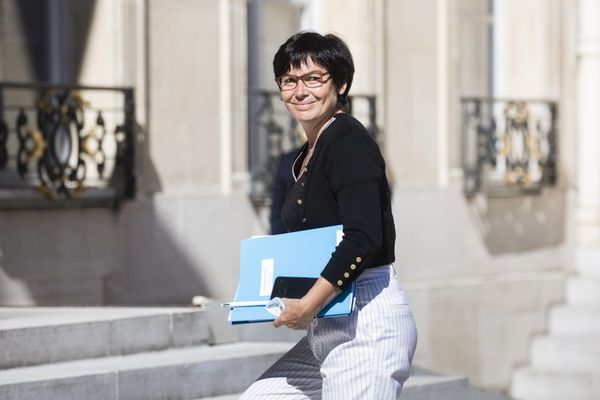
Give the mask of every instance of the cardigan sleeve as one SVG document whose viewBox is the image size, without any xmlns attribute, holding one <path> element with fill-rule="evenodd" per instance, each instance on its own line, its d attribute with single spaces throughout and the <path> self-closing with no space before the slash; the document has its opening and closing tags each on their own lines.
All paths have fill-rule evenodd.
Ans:
<svg viewBox="0 0 600 400">
<path fill-rule="evenodd" d="M 334 195 L 336 199 L 343 226 L 344 236 L 320 275 L 338 288 L 343 289 L 356 278 L 365 267 L 370 266 L 378 255 L 382 246 L 383 238 L 382 203 L 382 183 L 385 178 L 385 169 L 383 159 L 376 144 L 368 136 L 348 135 L 337 142 L 331 150 L 330 160 L 326 167 L 326 172 Z"/>
</svg>

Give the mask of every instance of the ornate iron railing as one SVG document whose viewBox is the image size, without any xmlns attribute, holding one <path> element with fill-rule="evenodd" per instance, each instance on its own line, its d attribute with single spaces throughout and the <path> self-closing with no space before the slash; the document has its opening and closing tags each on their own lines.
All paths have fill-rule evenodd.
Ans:
<svg viewBox="0 0 600 400">
<path fill-rule="evenodd" d="M 533 194 L 539 193 L 544 186 L 553 186 L 557 181 L 557 103 L 552 101 L 530 100 L 519 100 L 469 97 L 461 99 L 463 140 L 462 153 L 464 176 L 464 190 L 467 195 L 473 195 L 480 192 L 493 196 Z"/>
<path fill-rule="evenodd" d="M 298 148 L 305 140 L 302 130 L 294 119 L 289 115 L 281 101 L 279 92 L 275 91 L 253 89 L 249 91 L 249 165 L 251 176 L 250 197 L 257 204 L 264 204 L 270 198 L 277 161 L 282 154 Z M 376 96 L 368 95 L 354 95 L 349 97 L 350 103 L 350 112 L 365 125 L 367 129 L 377 142 L 381 142 L 380 130 L 377 125 L 377 117 Z"/>
<path fill-rule="evenodd" d="M 126 88 L 10 83 L 0 83 L 0 207 L 94 206 L 117 206 L 121 200 L 134 198 L 136 183 L 134 171 L 135 127 L 135 113 L 134 92 L 132 88 Z"/>
</svg>

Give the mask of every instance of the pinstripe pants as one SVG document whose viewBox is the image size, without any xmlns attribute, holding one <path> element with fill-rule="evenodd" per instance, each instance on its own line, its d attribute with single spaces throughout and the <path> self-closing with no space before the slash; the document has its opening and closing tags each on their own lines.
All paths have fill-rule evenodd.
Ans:
<svg viewBox="0 0 600 400">
<path fill-rule="evenodd" d="M 399 399 L 404 381 L 408 378 L 412 358 L 416 347 L 417 335 L 415 323 L 402 289 L 391 265 L 364 270 L 356 282 L 356 307 L 349 317 L 322 318 L 314 320 L 305 337 L 283 356 L 249 387 L 242 396 L 241 400 L 270 399 L 376 400 Z"/>
</svg>

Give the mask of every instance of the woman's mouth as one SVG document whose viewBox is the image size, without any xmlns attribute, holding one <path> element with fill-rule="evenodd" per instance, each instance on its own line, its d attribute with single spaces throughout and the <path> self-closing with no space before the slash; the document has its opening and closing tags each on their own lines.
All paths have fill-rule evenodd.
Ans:
<svg viewBox="0 0 600 400">
<path fill-rule="evenodd" d="M 294 105 L 297 109 L 302 111 L 306 110 L 310 108 L 314 102 L 310 102 L 306 103 L 295 103 Z"/>
</svg>

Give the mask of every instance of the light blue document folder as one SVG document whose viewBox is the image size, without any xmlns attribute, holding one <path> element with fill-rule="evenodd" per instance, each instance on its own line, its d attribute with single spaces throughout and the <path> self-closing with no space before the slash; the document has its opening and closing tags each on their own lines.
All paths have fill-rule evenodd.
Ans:
<svg viewBox="0 0 600 400">
<path fill-rule="evenodd" d="M 281 276 L 304 277 L 319 277 L 323 269 L 330 259 L 333 252 L 343 237 L 342 225 L 328 227 L 241 240 L 240 257 L 240 280 L 234 302 L 255 301 L 269 301 L 275 278 Z M 276 318 L 266 310 L 263 305 L 256 306 L 232 307 L 229 316 L 229 321 L 234 324 L 272 321 Z M 347 289 L 342 292 L 327 306 L 319 313 L 318 317 L 342 316 L 351 314 L 354 304 L 354 282 Z"/>
</svg>

